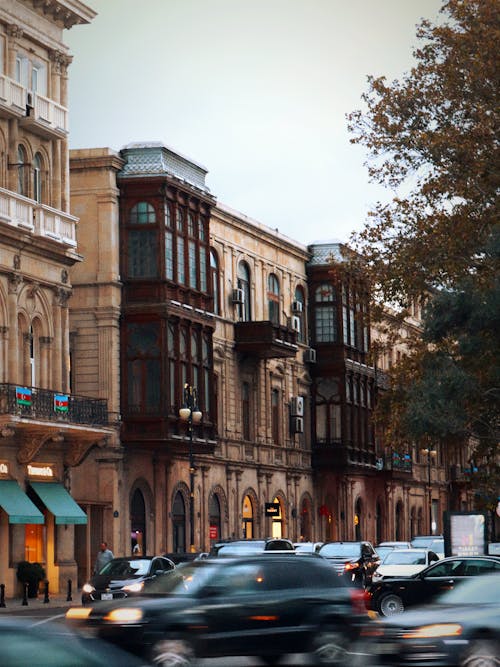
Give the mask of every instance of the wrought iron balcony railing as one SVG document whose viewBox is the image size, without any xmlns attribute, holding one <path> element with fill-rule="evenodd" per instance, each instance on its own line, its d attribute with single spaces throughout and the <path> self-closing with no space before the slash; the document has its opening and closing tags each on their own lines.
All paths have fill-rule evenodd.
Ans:
<svg viewBox="0 0 500 667">
<path fill-rule="evenodd" d="M 107 401 L 103 399 L 97 399 L 51 391 L 52 390 L 6 383 L 0 383 L 0 413 L 20 417 L 24 419 L 35 419 L 53 422 L 103 426 L 108 425 L 108 418 Z"/>
</svg>

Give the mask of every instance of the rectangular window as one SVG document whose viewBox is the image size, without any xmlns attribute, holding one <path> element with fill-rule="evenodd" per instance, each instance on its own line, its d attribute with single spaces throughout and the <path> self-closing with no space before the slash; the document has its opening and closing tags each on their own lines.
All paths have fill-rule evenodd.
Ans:
<svg viewBox="0 0 500 667">
<path fill-rule="evenodd" d="M 350 344 L 349 343 L 349 337 L 348 316 L 348 310 L 346 305 L 343 305 L 343 343 L 346 345 Z"/>
<path fill-rule="evenodd" d="M 166 278 L 173 281 L 173 238 L 171 232 L 165 232 L 165 262 Z"/>
<path fill-rule="evenodd" d="M 207 269 L 206 254 L 206 250 L 204 247 L 200 247 L 200 288 L 202 292 L 207 292 Z"/>
<path fill-rule="evenodd" d="M 336 314 L 333 306 L 316 306 L 315 313 L 315 324 L 316 342 L 336 342 L 337 338 L 336 333 L 337 326 L 336 325 Z"/>
<path fill-rule="evenodd" d="M 242 413 L 242 431 L 243 439 L 249 441 L 250 439 L 250 392 L 249 383 L 244 382 L 242 386 L 242 401 L 241 405 Z"/>
<path fill-rule="evenodd" d="M 128 232 L 128 277 L 135 278 L 150 278 L 158 276 L 157 247 L 157 236 L 155 231 L 137 230 L 132 230 Z"/>
<path fill-rule="evenodd" d="M 272 438 L 274 444 L 280 444 L 280 424 L 279 401 L 279 392 L 277 389 L 273 389 L 271 395 L 271 416 Z"/>
<path fill-rule="evenodd" d="M 184 239 L 181 237 L 177 237 L 177 281 L 181 284 L 185 284 L 185 275 L 184 252 Z"/>
<path fill-rule="evenodd" d="M 198 289 L 197 278 L 197 273 L 196 250 L 196 246 L 194 241 L 190 240 L 188 243 L 188 251 L 189 273 L 189 284 L 191 288 Z"/>
</svg>

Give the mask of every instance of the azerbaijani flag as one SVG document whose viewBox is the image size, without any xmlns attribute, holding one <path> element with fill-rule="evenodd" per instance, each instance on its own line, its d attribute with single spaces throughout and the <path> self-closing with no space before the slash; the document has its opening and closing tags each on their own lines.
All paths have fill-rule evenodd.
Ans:
<svg viewBox="0 0 500 667">
<path fill-rule="evenodd" d="M 18 405 L 32 406 L 32 391 L 30 388 L 22 387 L 16 387 L 16 401 Z"/>
<path fill-rule="evenodd" d="M 54 410 L 57 412 L 68 412 L 68 395 L 56 394 L 54 397 Z"/>
</svg>

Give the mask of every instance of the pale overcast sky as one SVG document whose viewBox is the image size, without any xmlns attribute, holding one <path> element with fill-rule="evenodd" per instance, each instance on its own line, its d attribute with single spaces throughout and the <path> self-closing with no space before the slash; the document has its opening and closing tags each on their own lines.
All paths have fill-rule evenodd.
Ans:
<svg viewBox="0 0 500 667">
<path fill-rule="evenodd" d="M 360 107 L 368 73 L 396 79 L 411 68 L 417 22 L 423 17 L 436 20 L 442 1 L 436 0 L 85 0 L 98 14 L 91 24 L 66 31 L 66 40 L 74 57 L 70 70 L 70 144 L 71 148 L 109 147 L 116 150 L 133 141 L 160 141 L 208 168 L 207 185 L 219 201 L 301 243 L 334 238 L 347 240 L 351 232 L 362 228 L 369 208 L 378 199 L 387 199 L 388 194 L 368 182 L 364 149 L 350 144 L 345 114 Z"/>
</svg>

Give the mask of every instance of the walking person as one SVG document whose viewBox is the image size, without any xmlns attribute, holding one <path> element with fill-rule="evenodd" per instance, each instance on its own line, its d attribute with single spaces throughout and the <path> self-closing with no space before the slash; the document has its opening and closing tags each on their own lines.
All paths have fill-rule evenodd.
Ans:
<svg viewBox="0 0 500 667">
<path fill-rule="evenodd" d="M 114 554 L 108 547 L 107 542 L 103 541 L 100 546 L 100 549 L 97 555 L 96 560 L 94 571 L 95 574 L 98 574 L 106 564 L 114 558 Z"/>
</svg>

